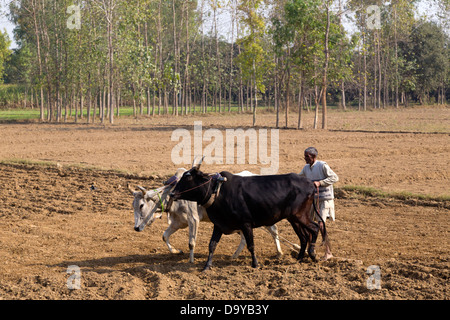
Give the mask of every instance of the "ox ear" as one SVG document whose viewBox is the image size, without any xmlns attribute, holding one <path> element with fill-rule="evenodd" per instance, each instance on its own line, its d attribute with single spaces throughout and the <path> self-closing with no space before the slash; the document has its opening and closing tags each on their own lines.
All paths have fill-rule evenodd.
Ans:
<svg viewBox="0 0 450 320">
<path fill-rule="evenodd" d="M 179 177 L 176 175 L 173 176 L 163 183 L 165 187 L 166 186 L 172 186 L 176 185 L 177 181 L 178 183 Z"/>
<path fill-rule="evenodd" d="M 146 201 L 153 200 L 151 201 L 155 202 L 157 201 L 159 197 L 158 196 L 158 192 L 150 191 L 148 191 L 144 196 L 144 197 Z"/>
<path fill-rule="evenodd" d="M 179 180 L 187 170 L 184 168 L 178 168 L 174 176 L 175 178 L 176 176 L 177 180 Z"/>
</svg>

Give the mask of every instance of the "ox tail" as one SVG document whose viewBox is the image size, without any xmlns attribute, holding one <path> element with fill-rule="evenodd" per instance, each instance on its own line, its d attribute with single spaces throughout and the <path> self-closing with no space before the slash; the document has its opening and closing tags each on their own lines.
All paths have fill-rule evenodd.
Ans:
<svg viewBox="0 0 450 320">
<path fill-rule="evenodd" d="M 330 241 L 329 243 L 328 235 L 326 229 L 326 224 L 324 220 L 322 218 L 320 214 L 316 205 L 316 200 L 315 202 L 313 198 L 313 205 L 315 213 L 318 217 L 319 221 L 322 222 L 322 226 L 321 228 L 319 223 L 319 229 L 321 233 L 322 237 L 322 245 L 324 245 L 330 249 L 331 251 Z"/>
</svg>

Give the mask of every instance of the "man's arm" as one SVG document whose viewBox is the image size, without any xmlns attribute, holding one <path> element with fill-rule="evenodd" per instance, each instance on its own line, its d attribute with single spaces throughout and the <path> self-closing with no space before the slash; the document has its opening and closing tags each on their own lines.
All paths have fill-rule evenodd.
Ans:
<svg viewBox="0 0 450 320">
<path fill-rule="evenodd" d="M 304 172 L 304 168 L 305 168 L 304 166 L 299 174 L 301 176 L 305 176 Z"/>
<path fill-rule="evenodd" d="M 327 187 L 339 181 L 339 179 L 336 173 L 331 169 L 327 163 L 324 163 L 322 169 L 323 167 L 323 172 L 326 178 L 320 181 L 320 186 L 325 187 Z"/>
</svg>

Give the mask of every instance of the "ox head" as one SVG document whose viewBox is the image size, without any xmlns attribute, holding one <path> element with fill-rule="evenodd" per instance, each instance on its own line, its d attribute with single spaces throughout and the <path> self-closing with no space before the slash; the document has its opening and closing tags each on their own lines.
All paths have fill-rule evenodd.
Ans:
<svg viewBox="0 0 450 320">
<path fill-rule="evenodd" d="M 200 167 L 204 158 L 203 156 L 200 160 L 194 159 L 193 165 L 191 169 L 185 172 L 175 187 L 170 194 L 171 201 L 175 201 L 180 199 L 194 201 L 200 204 L 206 198 L 212 177 L 211 176 L 200 171 Z"/>
<path fill-rule="evenodd" d="M 176 174 L 165 182 L 163 187 L 148 191 L 144 188 L 138 185 L 139 191 L 134 191 L 128 184 L 128 188 L 133 196 L 133 204 L 135 223 L 134 230 L 139 232 L 143 231 L 146 226 L 152 224 L 156 219 L 161 218 L 168 201 L 168 195 L 176 183 L 187 170 L 183 168 L 177 170 Z"/>
<path fill-rule="evenodd" d="M 154 190 L 148 191 L 144 188 L 139 186 L 138 187 L 140 191 L 135 191 L 129 186 L 130 191 L 134 197 L 133 201 L 134 217 L 135 223 L 134 230 L 140 232 L 144 230 L 145 226 L 150 225 L 157 219 L 162 217 L 163 212 L 160 210 L 161 206 L 159 199 L 164 193 L 165 190 L 169 188 L 169 186 L 165 186 Z"/>
</svg>

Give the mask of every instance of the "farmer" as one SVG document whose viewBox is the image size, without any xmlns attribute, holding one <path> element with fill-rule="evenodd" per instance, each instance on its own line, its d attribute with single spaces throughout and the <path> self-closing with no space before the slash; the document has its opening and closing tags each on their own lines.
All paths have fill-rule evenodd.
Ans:
<svg viewBox="0 0 450 320">
<path fill-rule="evenodd" d="M 300 173 L 300 175 L 308 178 L 313 181 L 315 186 L 319 189 L 319 205 L 317 209 L 324 223 L 329 216 L 333 222 L 335 219 L 334 194 L 333 186 L 339 179 L 335 172 L 334 173 L 326 162 L 317 160 L 318 153 L 317 149 L 313 147 L 309 147 L 304 152 L 304 157 L 306 164 Z M 323 259 L 326 260 L 332 257 L 331 252 L 326 252 Z M 315 217 L 314 210 L 311 213 L 313 220 Z M 321 228 L 323 228 L 322 221 L 318 221 Z M 319 218 L 314 220 L 320 220 Z"/>
</svg>

